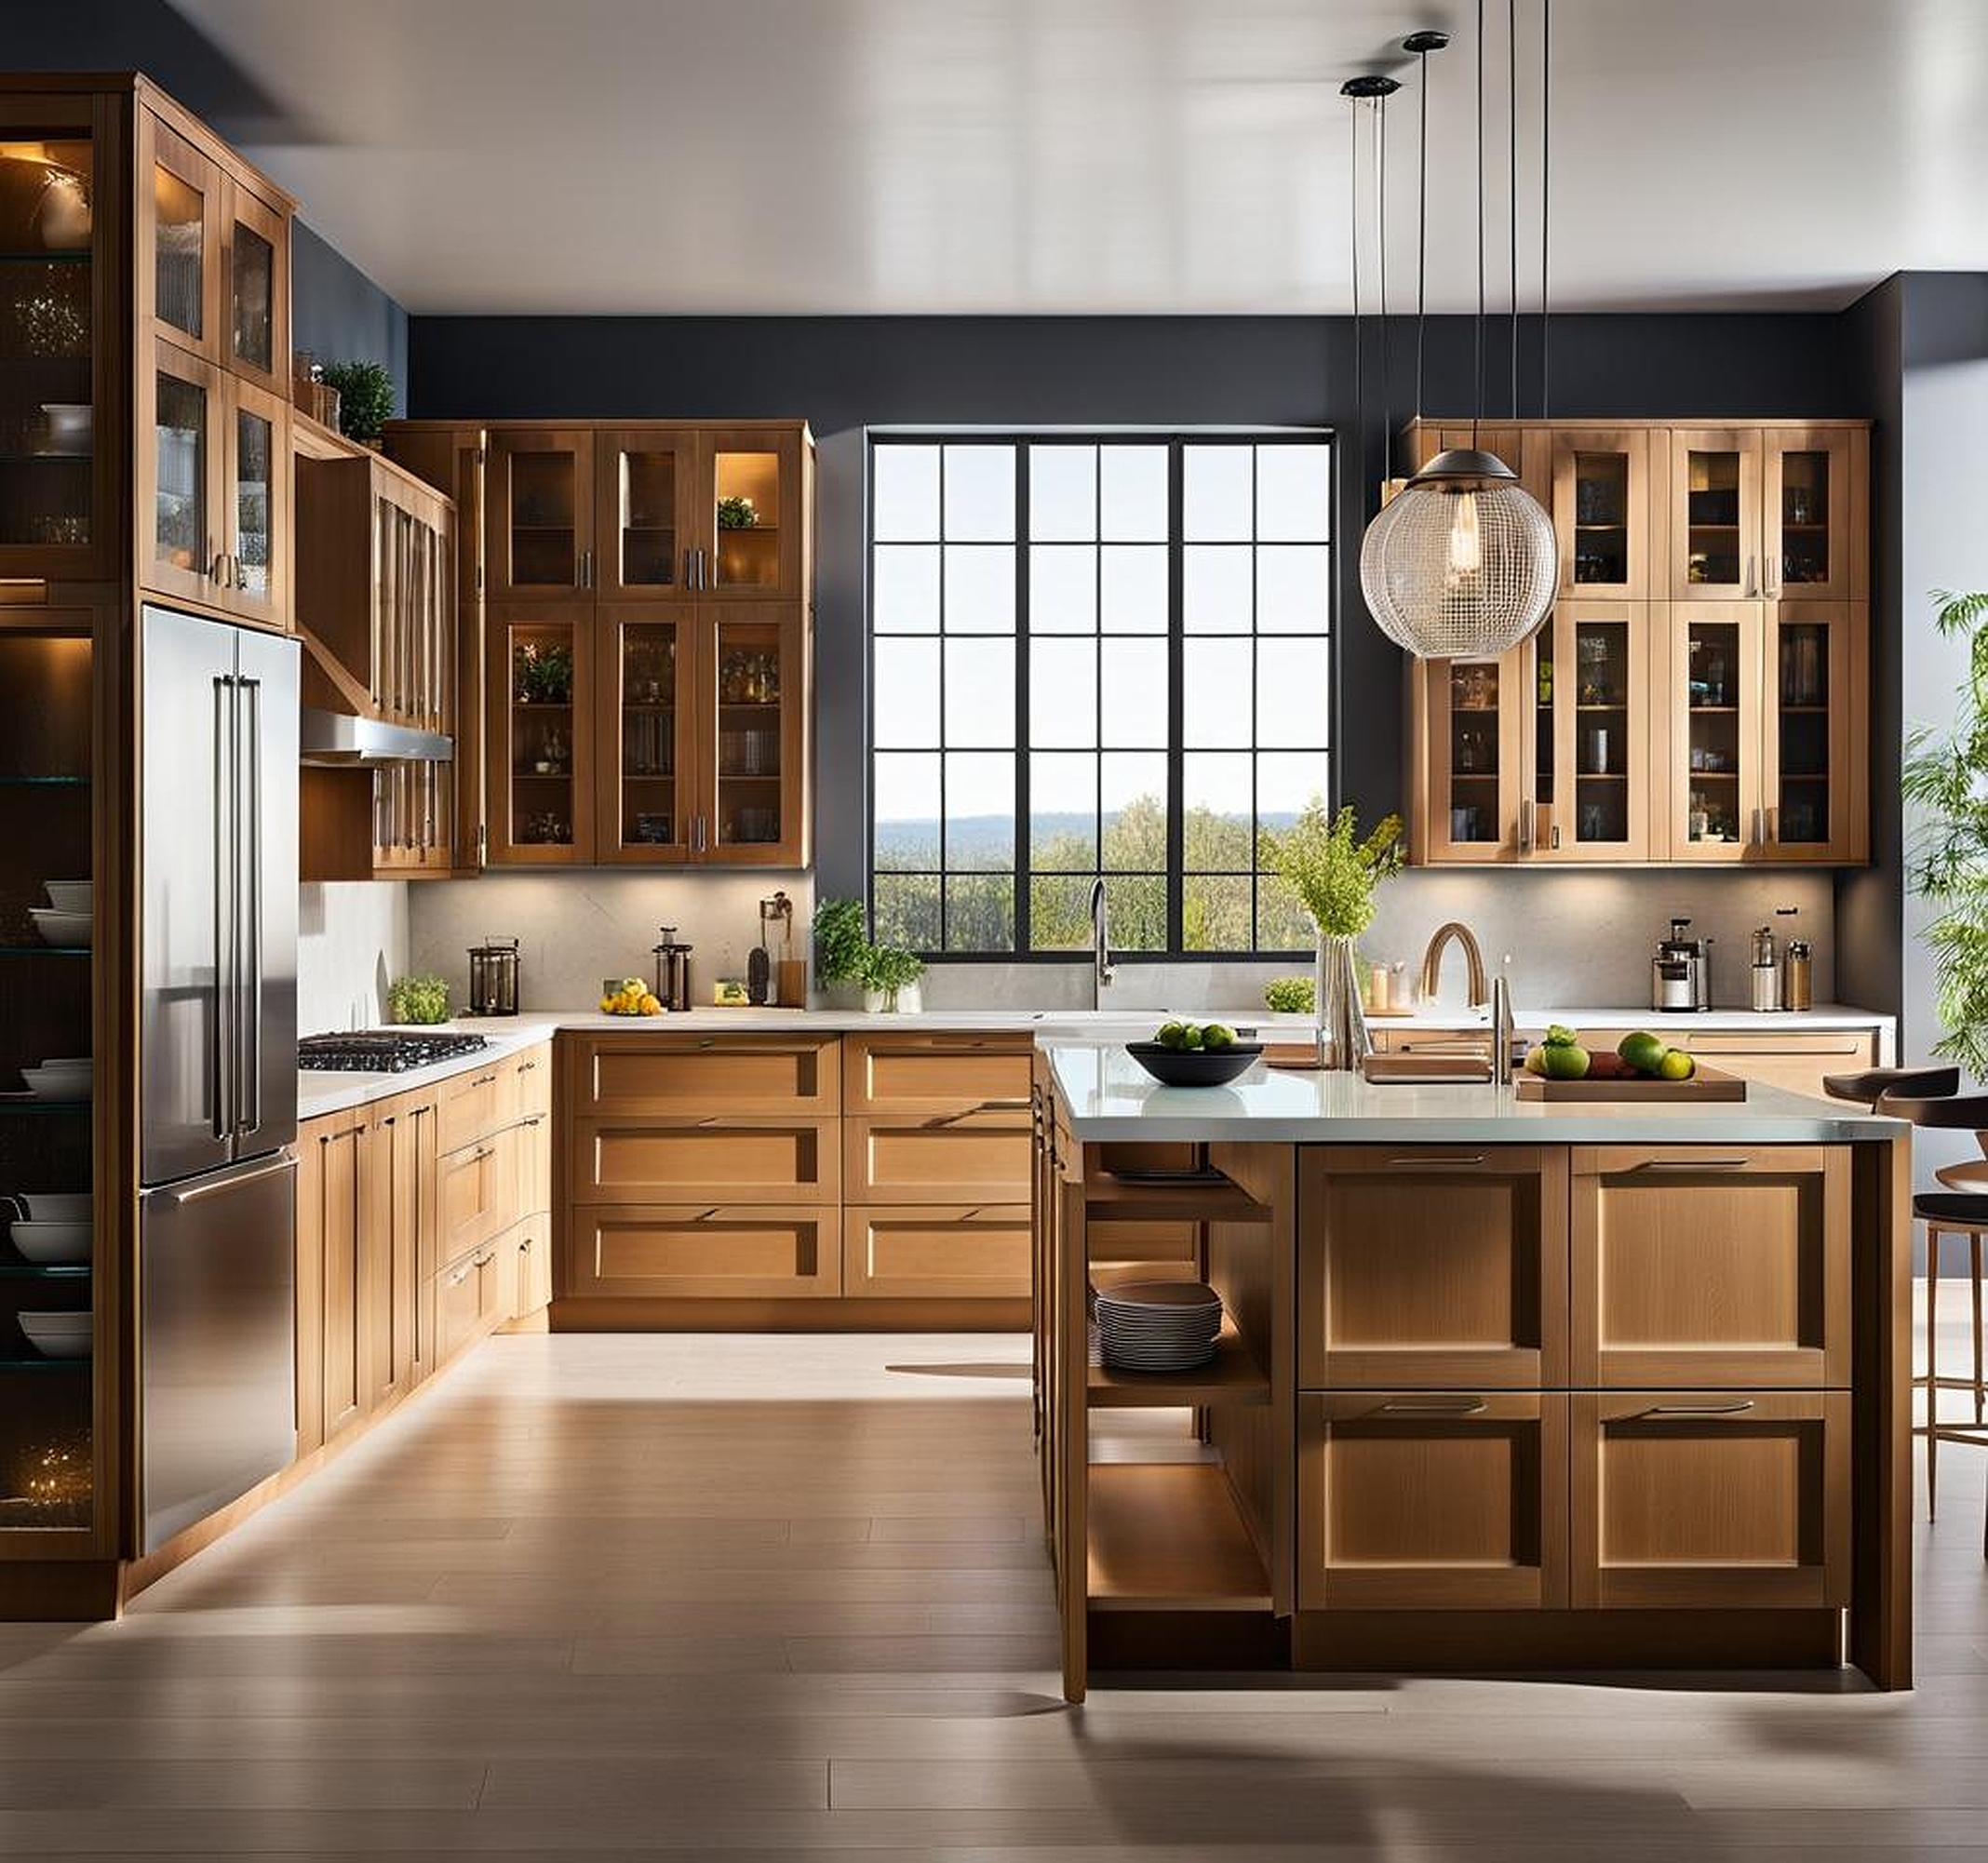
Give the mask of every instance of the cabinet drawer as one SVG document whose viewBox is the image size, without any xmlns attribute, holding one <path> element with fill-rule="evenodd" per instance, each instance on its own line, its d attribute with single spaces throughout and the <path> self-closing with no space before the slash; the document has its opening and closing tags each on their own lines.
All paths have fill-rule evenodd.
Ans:
<svg viewBox="0 0 1988 1863">
<path fill-rule="evenodd" d="M 581 1116 L 834 1115 L 840 1106 L 839 1043 L 836 1038 L 644 1034 L 591 1039 L 576 1043 L 571 1078 L 574 1113 Z"/>
<path fill-rule="evenodd" d="M 524 1216 L 547 1212 L 551 1208 L 552 1143 L 553 1125 L 549 1113 L 531 1113 L 513 1130 L 517 1178 L 517 1213 Z"/>
<path fill-rule="evenodd" d="M 1297 1603 L 1300 1609 L 1558 1609 L 1567 1603 L 1566 1398 L 1561 1394 L 1421 1391 L 1303 1394 L 1299 1399 Z"/>
<path fill-rule="evenodd" d="M 505 1116 L 515 1119 L 550 1114 L 552 1098 L 551 1051 L 549 1046 L 542 1044 L 508 1059 L 507 1066 L 509 1091 Z"/>
<path fill-rule="evenodd" d="M 504 1318 L 503 1295 L 504 1270 L 498 1243 L 494 1240 L 468 1253 L 437 1277 L 435 1294 L 437 1362 L 444 1362 Z"/>
<path fill-rule="evenodd" d="M 518 1190 L 518 1146 L 523 1128 L 509 1128 L 442 1156 L 438 1167 L 437 1257 L 444 1263 L 455 1263 L 463 1253 L 494 1238 L 517 1217 Z"/>
<path fill-rule="evenodd" d="M 1027 1110 L 1029 1101 L 1033 1042 L 1014 1036 L 922 1033 L 849 1036 L 843 1042 L 844 1107 L 849 1114 L 866 1116 L 952 1113 L 973 1110 Z"/>
<path fill-rule="evenodd" d="M 715 1207 L 583 1207 L 572 1212 L 571 1293 L 577 1296 L 766 1298 L 834 1296 L 840 1289 L 838 1210 L 824 1205 L 726 1205 Z"/>
<path fill-rule="evenodd" d="M 1821 1081 L 1830 1074 L 1855 1071 L 1876 1064 L 1877 1038 L 1870 1031 L 1792 1031 L 1768 1035 L 1689 1032 L 1682 1043 L 1693 1053 L 1735 1075 L 1818 1098 L 1827 1097 Z"/>
<path fill-rule="evenodd" d="M 1650 1390 L 1571 1397 L 1571 1602 L 1582 1608 L 1834 1608 L 1848 1602 L 1849 1397 L 1843 1393 Z"/>
<path fill-rule="evenodd" d="M 1573 1154 L 1571 1277 L 1572 1380 L 1576 1385 L 1638 1388 L 1660 1386 L 1847 1387 L 1849 1382 L 1850 1319 L 1849 1164 L 1844 1148 L 1814 1146 L 1654 1147 L 1576 1147 Z"/>
<path fill-rule="evenodd" d="M 838 1119 L 765 1118 L 704 1120 L 652 1119 L 581 1119 L 573 1121 L 572 1196 L 582 1202 L 706 1203 L 838 1201 L 839 1197 Z"/>
<path fill-rule="evenodd" d="M 1302 1152 L 1299 1169 L 1297 1306 L 1300 1386 L 1307 1387 L 1403 1387 L 1532 1388 L 1566 1382 L 1566 1154 L 1558 1148 L 1499 1146 L 1474 1152 L 1466 1147 L 1310 1147 Z"/>
<path fill-rule="evenodd" d="M 854 1205 L 844 1208 L 842 1228 L 842 1292 L 847 1296 L 946 1298 L 1028 1298 L 1030 1293 L 1030 1210 L 1026 1203 L 992 1206 Z"/>
<path fill-rule="evenodd" d="M 970 1203 L 1023 1203 L 1029 1199 L 1032 1150 L 1029 1114 L 1025 1110 L 949 1114 L 923 1119 L 850 1119 L 843 1122 L 847 1195 L 851 1202 Z"/>
<path fill-rule="evenodd" d="M 437 1090 L 438 1111 L 438 1148 L 449 1154 L 484 1138 L 509 1121 L 511 1115 L 512 1068 L 508 1061 L 494 1061 L 441 1082 Z"/>
</svg>

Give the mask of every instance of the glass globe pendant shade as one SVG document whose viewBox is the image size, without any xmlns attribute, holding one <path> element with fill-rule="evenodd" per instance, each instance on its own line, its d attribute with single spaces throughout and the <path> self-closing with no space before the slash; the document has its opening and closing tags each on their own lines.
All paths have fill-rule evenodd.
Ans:
<svg viewBox="0 0 1988 1863">
<path fill-rule="evenodd" d="M 1522 643 L 1539 627 L 1551 608 L 1557 584 L 1557 545 L 1551 517 L 1496 454 L 1469 449 L 1440 453 L 1385 506 L 1367 528 L 1361 550 L 1361 585 L 1369 610 L 1383 632 L 1417 659 L 1493 658 Z"/>
</svg>

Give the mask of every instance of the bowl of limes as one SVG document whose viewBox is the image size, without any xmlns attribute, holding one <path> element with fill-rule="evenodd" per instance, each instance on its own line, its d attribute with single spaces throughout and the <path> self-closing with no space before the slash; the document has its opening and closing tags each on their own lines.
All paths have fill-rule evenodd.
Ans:
<svg viewBox="0 0 1988 1863">
<path fill-rule="evenodd" d="M 1239 1078 L 1262 1054 L 1262 1043 L 1241 1040 L 1231 1027 L 1215 1021 L 1204 1025 L 1169 1020 L 1150 1040 L 1126 1043 L 1128 1052 L 1160 1083 L 1174 1086 L 1218 1086 Z"/>
</svg>

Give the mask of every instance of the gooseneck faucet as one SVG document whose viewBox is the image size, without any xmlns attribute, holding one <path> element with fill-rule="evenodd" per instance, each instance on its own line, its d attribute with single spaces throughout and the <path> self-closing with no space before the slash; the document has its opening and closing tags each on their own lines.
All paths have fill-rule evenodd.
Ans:
<svg viewBox="0 0 1988 1863">
<path fill-rule="evenodd" d="M 1090 892 L 1089 908 L 1093 937 L 1093 1010 L 1100 1008 L 1102 992 L 1112 984 L 1114 970 L 1108 955 L 1108 917 L 1105 880 L 1101 878 L 1095 880 Z"/>
<path fill-rule="evenodd" d="M 1458 920 L 1444 923 L 1432 935 L 1426 949 L 1420 974 L 1420 998 L 1425 1004 L 1433 1000 L 1439 992 L 1442 959 L 1448 945 L 1453 941 L 1462 945 L 1468 968 L 1468 999 L 1471 1007 L 1482 1006 L 1487 999 L 1486 978 L 1481 948 L 1470 929 Z"/>
</svg>

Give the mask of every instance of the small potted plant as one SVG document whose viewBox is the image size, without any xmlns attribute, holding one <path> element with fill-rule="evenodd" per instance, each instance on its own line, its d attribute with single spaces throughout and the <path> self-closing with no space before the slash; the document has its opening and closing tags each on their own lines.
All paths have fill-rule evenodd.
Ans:
<svg viewBox="0 0 1988 1863">
<path fill-rule="evenodd" d="M 915 954 L 902 947 L 885 945 L 870 947 L 865 968 L 866 1007 L 871 1013 L 918 1012 L 922 1006 L 919 981 L 924 969 L 922 960 Z"/>
<path fill-rule="evenodd" d="M 571 702 L 573 665 L 571 649 L 562 645 L 527 640 L 516 649 L 514 674 L 517 704 L 563 704 Z"/>
<path fill-rule="evenodd" d="M 338 421 L 343 435 L 376 449 L 381 444 L 384 425 L 395 414 L 395 393 L 392 376 L 386 368 L 378 362 L 355 360 L 324 365 L 321 379 L 338 392 Z"/>
<path fill-rule="evenodd" d="M 866 967 L 870 951 L 863 903 L 859 900 L 825 898 L 817 903 L 812 925 L 815 985 L 834 1007 L 851 1007 L 859 999 L 866 984 Z"/>
<path fill-rule="evenodd" d="M 756 505 L 749 497 L 735 495 L 719 499 L 716 508 L 716 521 L 719 529 L 746 529 L 756 528 L 759 522 Z"/>
<path fill-rule="evenodd" d="M 413 974 L 396 979 L 388 990 L 389 1019 L 396 1024 L 413 1025 L 431 1025 L 446 1022 L 450 1015 L 450 991 L 446 980 L 435 974 Z"/>
</svg>

